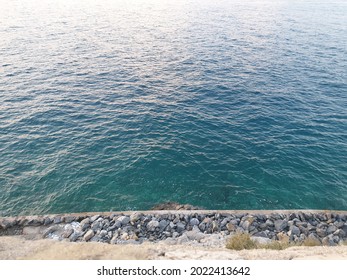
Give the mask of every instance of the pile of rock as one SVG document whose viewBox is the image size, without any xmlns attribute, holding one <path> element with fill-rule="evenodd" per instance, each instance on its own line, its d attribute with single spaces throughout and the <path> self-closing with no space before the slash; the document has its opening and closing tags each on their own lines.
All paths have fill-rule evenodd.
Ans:
<svg viewBox="0 0 347 280">
<path fill-rule="evenodd" d="M 54 216 L 13 218 L 5 218 L 0 220 L 0 235 L 22 234 L 24 229 L 30 227 L 39 227 L 44 238 L 50 238 L 75 242 L 86 242 L 90 241 L 112 243 L 141 243 L 145 241 L 155 241 L 166 240 L 171 243 L 189 241 L 203 243 L 211 236 L 218 236 L 221 240 L 235 233 L 248 233 L 256 238 L 267 240 L 277 240 L 286 238 L 291 242 L 301 242 L 307 239 L 312 239 L 324 245 L 333 246 L 343 242 L 347 239 L 347 215 L 336 213 L 311 213 L 301 212 L 261 214 L 209 212 L 199 211 L 156 211 L 154 212 L 136 212 L 129 214 L 114 213 L 106 215 Z"/>
</svg>

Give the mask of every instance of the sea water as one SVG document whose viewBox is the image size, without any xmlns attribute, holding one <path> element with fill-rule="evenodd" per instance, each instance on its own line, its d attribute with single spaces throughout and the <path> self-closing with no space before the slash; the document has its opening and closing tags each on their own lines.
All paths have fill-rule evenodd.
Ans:
<svg viewBox="0 0 347 280">
<path fill-rule="evenodd" d="M 347 1 L 323 0 L 115 0 L 0 0 L 0 215 L 36 214 L 91 211 L 146 210 L 161 202 L 170 201 L 190 204 L 208 209 L 347 209 Z"/>
</svg>

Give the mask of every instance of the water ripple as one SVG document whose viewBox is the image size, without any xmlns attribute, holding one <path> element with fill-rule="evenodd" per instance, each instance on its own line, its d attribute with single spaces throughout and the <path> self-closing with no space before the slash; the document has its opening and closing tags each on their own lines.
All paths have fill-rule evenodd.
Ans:
<svg viewBox="0 0 347 280">
<path fill-rule="evenodd" d="M 0 215 L 140 209 L 148 209 L 157 203 L 169 200 L 192 204 L 211 209 L 277 209 L 294 208 L 347 209 L 347 32 L 347 3 L 340 1 L 291 1 L 241 0 L 198 1 L 140 0 L 136 1 L 116 0 L 66 1 L 42 0 L 39 5 L 34 0 L 24 1 L 15 0 L 0 5 Z"/>
</svg>

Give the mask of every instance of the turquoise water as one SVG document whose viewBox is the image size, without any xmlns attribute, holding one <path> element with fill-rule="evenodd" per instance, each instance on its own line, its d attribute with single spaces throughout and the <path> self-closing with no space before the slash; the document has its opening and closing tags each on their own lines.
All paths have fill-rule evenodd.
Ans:
<svg viewBox="0 0 347 280">
<path fill-rule="evenodd" d="M 145 209 L 164 201 L 188 203 L 209 209 L 281 209 L 310 208 L 347 210 L 347 1 L 308 1 L 195 0 L 177 1 L 155 0 L 80 0 L 0 1 L 0 215 Z"/>
</svg>

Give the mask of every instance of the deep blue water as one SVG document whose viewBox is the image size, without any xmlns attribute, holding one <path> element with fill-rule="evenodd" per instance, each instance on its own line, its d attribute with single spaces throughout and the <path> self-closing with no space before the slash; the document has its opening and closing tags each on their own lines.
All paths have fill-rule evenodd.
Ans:
<svg viewBox="0 0 347 280">
<path fill-rule="evenodd" d="M 347 1 L 245 0 L 187 0 L 183 1 L 161 0 L 26 0 L 0 1 L 0 215 L 145 209 L 164 201 L 188 203 L 209 209 L 347 209 Z"/>
</svg>

